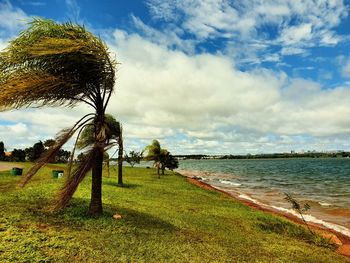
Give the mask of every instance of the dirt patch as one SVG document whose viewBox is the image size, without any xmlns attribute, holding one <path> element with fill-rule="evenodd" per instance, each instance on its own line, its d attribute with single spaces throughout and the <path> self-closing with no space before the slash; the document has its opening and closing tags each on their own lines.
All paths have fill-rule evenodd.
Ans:
<svg viewBox="0 0 350 263">
<path fill-rule="evenodd" d="M 345 256 L 346 256 L 350 257 L 350 244 L 345 244 L 341 246 L 340 246 L 337 251 L 339 253 Z"/>
<path fill-rule="evenodd" d="M 0 162 L 0 171 L 6 171 L 10 170 L 15 167 L 18 168 L 23 168 L 23 165 L 21 165 L 17 163 Z"/>
</svg>

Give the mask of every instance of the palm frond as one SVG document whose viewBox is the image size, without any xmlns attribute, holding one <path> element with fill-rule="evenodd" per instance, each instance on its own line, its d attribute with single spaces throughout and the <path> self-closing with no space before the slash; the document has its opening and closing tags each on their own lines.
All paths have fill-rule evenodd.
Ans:
<svg viewBox="0 0 350 263">
<path fill-rule="evenodd" d="M 73 163 L 73 160 L 75 153 L 76 148 L 81 148 L 77 145 L 79 145 L 80 137 L 83 131 L 89 126 L 94 125 L 90 123 L 86 123 L 88 124 L 82 125 L 80 129 L 76 139 L 75 142 L 71 155 L 69 159 L 68 166 L 68 176 L 72 175 L 71 174 L 72 167 Z"/>
<path fill-rule="evenodd" d="M 71 128 L 62 130 L 59 134 L 55 139 L 55 144 L 52 146 L 45 152 L 42 155 L 35 163 L 30 169 L 22 180 L 20 184 L 21 187 L 24 187 L 29 181 L 37 172 L 39 169 L 55 158 L 59 151 L 62 147 L 74 134 L 79 128 L 88 122 L 91 118 L 86 119 L 88 120 L 83 121 L 85 118 L 94 114 L 88 114 L 83 117 Z"/>
<path fill-rule="evenodd" d="M 54 210 L 58 210 L 64 208 L 68 203 L 71 199 L 81 181 L 84 179 L 87 174 L 92 168 L 94 164 L 94 162 L 93 162 L 96 157 L 97 152 L 101 150 L 97 147 L 93 147 L 88 153 L 86 153 L 85 157 L 83 160 L 78 166 L 66 180 L 64 185 L 63 186 L 60 190 L 54 203 Z"/>
<path fill-rule="evenodd" d="M 114 69 L 116 62 L 111 59 L 107 47 L 101 39 L 94 36 L 83 27 L 71 23 L 59 24 L 51 20 L 35 19 L 29 24 L 29 28 L 22 32 L 0 55 L 0 110 L 6 110 L 10 108 L 15 108 L 45 105 L 56 106 L 64 105 L 73 106 L 81 100 L 91 105 L 95 105 L 97 100 L 101 99 L 102 93 L 104 101 L 106 93 L 109 99 L 114 87 L 115 75 Z"/>
<path fill-rule="evenodd" d="M 0 95 L 0 110 L 2 111 L 14 108 L 20 108 L 24 106 L 30 106 L 35 103 L 42 106 L 57 106 L 65 104 L 73 104 L 77 102 L 66 93 L 67 88 L 72 87 L 69 82 L 61 79 L 60 78 L 44 72 L 32 71 L 24 72 L 13 73 L 11 77 L 0 79 L 0 84 L 1 88 Z M 55 89 L 54 93 L 47 91 Z"/>
<path fill-rule="evenodd" d="M 56 143 L 45 152 L 43 154 L 30 169 L 27 173 L 23 179 L 20 184 L 23 187 L 28 183 L 31 178 L 35 175 L 40 168 L 55 158 L 59 151 L 66 142 L 71 138 L 73 134 L 72 130 L 67 129 L 62 131 L 60 135 L 55 139 Z"/>
</svg>

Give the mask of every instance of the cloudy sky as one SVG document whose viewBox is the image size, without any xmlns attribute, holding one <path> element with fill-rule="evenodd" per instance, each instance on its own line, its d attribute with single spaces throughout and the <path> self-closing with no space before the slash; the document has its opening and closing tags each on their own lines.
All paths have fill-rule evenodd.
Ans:
<svg viewBox="0 0 350 263">
<path fill-rule="evenodd" d="M 350 150 L 350 20 L 349 15 L 350 1 L 334 0 L 248 0 L 244 1 L 222 0 L 133 0 L 123 1 L 101 0 L 97 1 L 79 0 L 20 0 L 16 1 L 0 0 L 0 45 L 1 49 L 25 27 L 32 17 L 45 17 L 61 22 L 70 21 L 83 24 L 90 30 L 104 39 L 119 62 L 115 93 L 108 110 L 124 124 L 126 150 L 139 150 L 157 138 L 165 148 L 176 154 L 201 153 L 211 154 L 281 152 L 308 150 Z M 27 109 L 0 113 L 0 138 L 8 149 L 28 147 L 37 141 L 52 138 L 60 129 L 71 126 L 79 117 L 91 110 L 84 105 L 72 109 L 56 108 Z"/>
</svg>

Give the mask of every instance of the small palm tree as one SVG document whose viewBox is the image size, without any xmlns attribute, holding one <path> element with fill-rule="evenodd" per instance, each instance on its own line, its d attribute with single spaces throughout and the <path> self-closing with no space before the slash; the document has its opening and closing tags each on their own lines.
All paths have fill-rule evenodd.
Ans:
<svg viewBox="0 0 350 263">
<path fill-rule="evenodd" d="M 24 186 L 41 167 L 54 158 L 65 143 L 77 132 L 79 137 L 84 127 L 89 126 L 93 127 L 93 139 L 84 159 L 73 171 L 69 170 L 67 179 L 60 191 L 55 206 L 56 210 L 65 207 L 71 199 L 79 184 L 92 169 L 92 187 L 89 214 L 95 216 L 102 214 L 102 201 L 101 197 L 103 153 L 106 147 L 108 126 L 106 119 L 105 111 L 113 91 L 115 80 L 115 70 L 116 62 L 112 59 L 105 44 L 98 38 L 81 26 L 70 23 L 60 24 L 50 20 L 36 19 L 30 23 L 29 27 L 16 38 L 9 45 L 0 55 L 0 111 L 25 107 L 58 106 L 65 106 L 72 107 L 79 103 L 84 103 L 92 107 L 94 112 L 84 116 L 72 127 L 62 131 L 55 139 L 55 144 L 43 155 L 37 161 L 24 178 L 22 185 Z"/>
<path fill-rule="evenodd" d="M 168 152 L 166 149 L 162 149 L 158 140 L 153 140 L 151 145 L 146 146 L 145 150 L 143 151 L 146 153 L 145 160 L 152 161 L 154 161 L 154 165 L 157 169 L 157 173 L 159 177 L 160 174 L 160 170 L 162 170 L 162 174 L 164 174 L 164 168 L 165 170 L 164 163 L 165 159 L 168 154 Z"/>
<path fill-rule="evenodd" d="M 104 145 L 105 145 L 103 157 L 103 161 L 105 161 L 107 165 L 108 171 L 108 178 L 109 176 L 109 156 L 107 151 L 114 146 L 119 146 L 119 143 L 121 135 L 121 124 L 110 114 L 105 114 L 105 121 L 106 125 L 105 136 L 105 140 Z M 94 146 L 94 126 L 92 121 L 86 126 L 84 127 L 79 138 L 76 143 L 74 149 L 77 148 L 81 150 L 88 149 Z M 72 157 L 75 154 L 73 153 Z"/>
</svg>

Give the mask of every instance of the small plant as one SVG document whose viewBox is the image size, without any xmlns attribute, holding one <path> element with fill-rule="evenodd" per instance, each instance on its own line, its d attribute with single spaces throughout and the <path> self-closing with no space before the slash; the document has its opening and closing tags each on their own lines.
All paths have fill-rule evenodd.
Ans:
<svg viewBox="0 0 350 263">
<path fill-rule="evenodd" d="M 130 155 L 126 154 L 125 153 L 124 160 L 129 163 L 131 167 L 134 167 L 135 164 L 139 164 L 143 157 L 143 150 L 142 152 L 130 151 L 129 154 Z"/>
<path fill-rule="evenodd" d="M 308 203 L 305 203 L 302 207 L 300 203 L 289 194 L 287 193 L 285 193 L 285 197 L 284 199 L 289 202 L 292 206 L 292 209 L 298 212 L 301 217 L 301 218 L 310 232 L 311 233 L 314 235 L 315 234 L 310 228 L 307 222 L 304 217 L 304 213 L 309 210 L 310 210 L 311 207 L 310 206 Z"/>
</svg>

